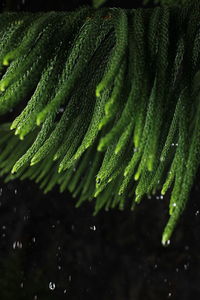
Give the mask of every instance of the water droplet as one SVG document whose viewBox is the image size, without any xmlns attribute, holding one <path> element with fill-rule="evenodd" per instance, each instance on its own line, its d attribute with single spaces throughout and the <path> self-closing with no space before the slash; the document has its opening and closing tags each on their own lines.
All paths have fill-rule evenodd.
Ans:
<svg viewBox="0 0 200 300">
<path fill-rule="evenodd" d="M 157 269 L 158 267 L 158 265 L 156 263 L 154 266 L 154 269 Z"/>
<path fill-rule="evenodd" d="M 13 244 L 13 248 L 14 250 L 18 248 L 18 249 L 22 249 L 23 245 L 22 242 L 18 241 L 15 241 Z"/>
<path fill-rule="evenodd" d="M 67 292 L 66 288 L 64 291 L 64 294 L 68 293 Z"/>
<path fill-rule="evenodd" d="M 169 299 L 172 295 L 172 293 L 170 291 L 168 294 Z"/>
<path fill-rule="evenodd" d="M 199 215 L 199 211 L 198 209 L 195 213 L 196 217 L 197 216 Z"/>
<path fill-rule="evenodd" d="M 49 288 L 50 290 L 54 290 L 56 286 L 54 282 L 50 282 L 49 284 Z"/>
<path fill-rule="evenodd" d="M 64 108 L 62 107 L 61 106 L 58 110 L 58 112 L 63 113 L 64 112 Z"/>
<path fill-rule="evenodd" d="M 187 264 L 184 264 L 184 269 L 187 271 L 189 268 L 189 263 L 185 263 Z"/>
<path fill-rule="evenodd" d="M 23 221 L 27 221 L 29 219 L 29 215 L 24 215 L 23 219 L 25 220 Z"/>
<path fill-rule="evenodd" d="M 96 226 L 94 225 L 89 227 L 91 228 L 90 229 L 94 231 L 96 230 Z"/>
<path fill-rule="evenodd" d="M 97 178 L 96 181 L 97 184 L 100 184 L 101 183 L 101 179 L 99 178 Z"/>
<path fill-rule="evenodd" d="M 24 283 L 22 282 L 21 281 L 20 287 L 23 288 L 24 287 Z"/>
</svg>

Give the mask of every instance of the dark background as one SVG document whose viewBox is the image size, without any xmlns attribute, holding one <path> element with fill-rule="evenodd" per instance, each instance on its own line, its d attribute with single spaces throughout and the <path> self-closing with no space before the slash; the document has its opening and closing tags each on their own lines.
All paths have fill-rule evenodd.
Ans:
<svg viewBox="0 0 200 300">
<path fill-rule="evenodd" d="M 0 1 L 2 4 L 1 6 L 5 9 L 5 7 L 9 7 L 13 10 L 37 11 L 41 11 L 60 10 L 60 11 L 67 10 L 72 10 L 81 6 L 88 5 L 92 5 L 92 0 L 69 0 L 71 1 L 63 0 L 11 0 L 2 0 L 4 1 Z M 132 0 L 134 1 L 126 0 L 107 0 L 107 1 L 104 6 L 127 8 L 134 8 L 143 7 L 144 5 L 142 4 L 143 0 Z M 149 0 L 149 7 L 153 7 L 153 0 Z"/>
<path fill-rule="evenodd" d="M 96 217 L 92 217 L 93 203 L 87 203 L 76 209 L 74 205 L 76 199 L 72 199 L 67 192 L 60 194 L 57 188 L 45 196 L 35 183 L 28 181 L 16 181 L 5 184 L 1 178 L 0 185 L 0 299 L 25 300 L 32 299 L 36 300 L 57 299 L 84 300 L 88 299 L 101 300 L 159 300 L 170 299 L 195 300 L 200 299 L 200 278 L 199 274 L 200 260 L 200 228 L 199 179 L 198 175 L 186 210 L 173 236 L 170 246 L 166 248 L 162 247 L 160 242 L 163 229 L 168 217 L 168 195 L 162 201 L 157 194 L 150 199 L 145 199 L 134 213 L 128 210 L 121 212 L 115 210 L 107 212 L 101 211 Z M 16 10 L 38 11 L 57 10 L 70 10 L 76 8 L 81 4 L 90 4 L 90 1 L 61 1 L 40 1 L 15 1 L 10 4 Z M 110 1 L 110 6 L 130 7 L 127 1 Z M 134 1 L 133 7 L 138 7 L 142 1 Z M 5 2 L 1 2 L 1 10 L 6 8 Z"/>
</svg>

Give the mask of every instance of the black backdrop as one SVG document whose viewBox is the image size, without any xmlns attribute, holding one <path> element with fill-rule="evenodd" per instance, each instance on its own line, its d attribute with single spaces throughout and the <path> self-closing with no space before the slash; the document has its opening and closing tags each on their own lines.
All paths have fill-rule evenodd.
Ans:
<svg viewBox="0 0 200 300">
<path fill-rule="evenodd" d="M 199 237 L 200 227 L 200 206 L 198 201 L 199 191 L 198 176 L 192 192 L 189 204 L 168 248 L 163 248 L 160 243 L 162 231 L 167 219 L 167 207 L 169 199 L 165 197 L 162 201 L 157 194 L 150 199 L 145 199 L 134 213 L 127 210 L 120 212 L 116 210 L 108 212 L 101 211 L 96 217 L 92 217 L 93 203 L 87 203 L 78 209 L 74 208 L 75 199 L 71 198 L 69 193 L 60 194 L 57 188 L 47 195 L 43 194 L 33 182 L 27 181 L 22 182 L 16 181 L 5 184 L 1 178 L 0 185 L 0 300 L 54 299 L 59 300 L 65 299 L 126 300 L 153 300 L 170 299 L 195 300 L 200 299 L 200 291 L 199 286 L 200 280 L 199 271 L 200 241 Z M 69 1 L 32 1 L 15 1 L 14 6 L 16 10 L 40 11 L 55 10 L 67 10 L 76 8 L 81 4 L 86 4 L 90 2 L 77 0 Z M 113 6 L 130 7 L 129 1 L 113 1 L 108 2 Z M 132 1 L 136 8 L 141 1 Z M 5 3 L 1 2 L 1 9 L 5 9 Z"/>
<path fill-rule="evenodd" d="M 8 6 L 12 6 L 14 10 L 36 11 L 40 11 L 59 10 L 63 11 L 64 10 L 72 10 L 81 6 L 87 5 L 91 5 L 92 4 L 92 0 L 69 0 L 71 1 L 63 0 L 11 0 L 3 0 L 1 5 L 4 9 L 10 2 L 10 5 Z M 108 0 L 106 4 L 105 5 L 113 7 L 114 6 L 124 8 L 136 8 L 141 7 L 143 6 L 142 2 L 144 1 L 142 0 Z M 148 6 L 150 7 L 154 6 L 153 4 L 153 0 L 150 0 Z"/>
</svg>

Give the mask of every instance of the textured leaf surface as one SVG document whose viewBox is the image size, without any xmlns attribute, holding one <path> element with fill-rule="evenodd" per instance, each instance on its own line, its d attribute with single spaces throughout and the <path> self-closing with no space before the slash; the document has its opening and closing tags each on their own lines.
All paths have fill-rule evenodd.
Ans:
<svg viewBox="0 0 200 300">
<path fill-rule="evenodd" d="M 0 116 L 5 115 L 10 122 L 0 124 L 0 175 L 7 175 L 6 181 L 18 177 L 22 179 L 29 178 L 39 183 L 44 192 L 50 191 L 56 184 L 60 185 L 60 191 L 69 190 L 74 197 L 79 197 L 77 206 L 87 200 L 95 200 L 95 214 L 102 208 L 107 209 L 117 207 L 122 210 L 127 204 L 133 209 L 136 203 L 140 203 L 145 196 L 157 192 L 164 195 L 170 188 L 169 219 L 162 238 L 163 244 L 167 244 L 189 198 L 190 191 L 200 163 L 200 34 L 199 30 L 200 18 L 200 4 L 197 0 L 193 5 L 182 8 L 170 8 L 166 6 L 153 9 L 125 10 L 114 8 L 99 9 L 83 8 L 71 13 L 57 13 L 23 14 L 9 13 L 0 15 L 1 32 L 0 43 Z"/>
</svg>

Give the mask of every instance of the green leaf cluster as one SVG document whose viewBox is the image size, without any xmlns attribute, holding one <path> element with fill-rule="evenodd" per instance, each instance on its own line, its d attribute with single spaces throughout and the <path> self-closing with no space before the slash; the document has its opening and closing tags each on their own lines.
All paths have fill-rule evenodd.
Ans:
<svg viewBox="0 0 200 300">
<path fill-rule="evenodd" d="M 98 8 L 102 6 L 102 5 L 108 1 L 109 0 L 92 0 L 92 3 L 94 8 Z"/>
<path fill-rule="evenodd" d="M 167 244 L 177 222 L 185 207 L 200 161 L 200 59 L 200 6 L 197 0 L 195 5 L 181 9 L 164 7 L 152 9 L 125 10 L 113 8 L 95 10 L 91 8 L 82 8 L 74 12 L 24 13 L 5 13 L 0 15 L 0 69 L 1 73 L 0 88 L 0 116 L 7 114 L 10 123 L 0 123 L 0 176 L 7 174 L 6 181 L 18 177 L 22 179 L 29 178 L 39 183 L 45 193 L 58 184 L 62 193 L 67 187 L 74 197 L 80 197 L 77 206 L 87 200 L 95 201 L 95 214 L 102 208 L 108 209 L 116 207 L 122 209 L 128 205 L 133 209 L 145 196 L 160 192 L 162 196 L 170 189 L 169 219 L 163 234 L 162 243 Z"/>
<path fill-rule="evenodd" d="M 159 5 L 176 6 L 181 6 L 189 4 L 190 6 L 192 0 L 141 0 L 141 4 L 146 5 L 150 3 L 152 3 L 156 5 L 161 4 Z M 108 0 L 93 0 L 92 3 L 94 8 L 98 8 L 105 4 L 109 2 Z"/>
<path fill-rule="evenodd" d="M 187 4 L 191 4 L 189 3 L 193 0 L 154 0 L 154 3 L 157 4 L 172 6 L 182 6 Z M 148 0 L 144 0 L 144 4 L 146 4 L 150 1 Z"/>
</svg>

